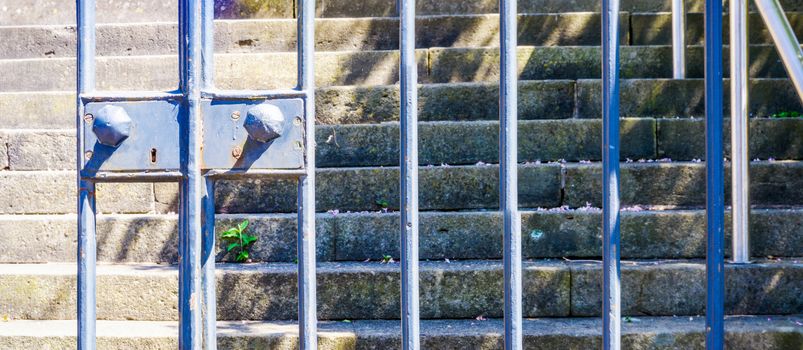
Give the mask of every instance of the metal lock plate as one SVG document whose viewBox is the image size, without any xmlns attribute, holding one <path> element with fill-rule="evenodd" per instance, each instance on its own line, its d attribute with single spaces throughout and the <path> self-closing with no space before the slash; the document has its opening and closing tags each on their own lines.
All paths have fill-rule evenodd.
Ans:
<svg viewBox="0 0 803 350">
<path fill-rule="evenodd" d="M 139 172 L 176 171 L 180 169 L 180 101 L 137 101 L 135 102 L 92 102 L 86 104 L 83 126 L 84 144 L 84 171 L 90 174 L 101 172 Z"/>
<path fill-rule="evenodd" d="M 272 169 L 304 169 L 304 101 L 300 99 L 282 99 L 280 100 L 239 100 L 203 101 L 204 134 L 203 169 L 227 169 L 245 171 L 251 169 L 257 170 Z"/>
</svg>

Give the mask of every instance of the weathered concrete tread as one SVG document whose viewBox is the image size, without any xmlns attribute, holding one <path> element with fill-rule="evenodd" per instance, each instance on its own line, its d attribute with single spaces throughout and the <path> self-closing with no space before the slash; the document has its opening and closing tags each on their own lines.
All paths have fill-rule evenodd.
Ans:
<svg viewBox="0 0 803 350">
<path fill-rule="evenodd" d="M 45 0 L 2 0 L 0 4 L 0 23 L 17 24 L 60 23 L 75 23 L 75 9 L 72 3 L 63 4 Z M 156 0 L 131 0 L 124 7 L 113 1 L 99 1 L 98 22 L 131 22 L 176 20 L 177 12 L 175 2 Z M 215 8 L 216 18 L 292 18 L 298 0 L 277 0 L 257 2 L 239 0 L 226 2 Z M 316 17 L 387 17 L 396 16 L 397 12 L 393 2 L 385 0 L 365 0 L 357 2 L 353 0 L 317 0 Z M 476 14 L 498 13 L 497 0 L 419 0 L 417 4 L 417 15 Z M 518 3 L 518 13 L 600 11 L 600 2 L 592 0 L 523 0 Z M 670 2 L 665 0 L 623 0 L 619 10 L 627 12 L 670 12 Z M 781 5 L 788 11 L 800 11 L 803 7 L 800 0 L 782 0 Z M 690 2 L 687 6 L 687 12 L 702 12 L 702 2 Z M 727 11 L 727 6 L 722 10 Z"/>
<path fill-rule="evenodd" d="M 587 118 L 601 118 L 601 80 L 579 80 L 535 80 L 519 82 L 519 120 Z M 657 117 L 704 117 L 704 86 L 702 79 L 673 80 L 669 79 L 622 79 L 620 116 L 634 118 Z M 316 122 L 323 125 L 380 123 L 399 120 L 399 92 L 397 84 L 367 87 L 348 86 L 320 88 L 316 91 Z M 462 83 L 422 84 L 419 89 L 419 121 L 449 121 L 498 120 L 498 84 L 487 83 Z M 73 91 L 0 92 L 0 129 L 73 129 L 75 125 L 75 99 Z M 785 111 L 803 111 L 800 100 L 788 79 L 751 79 L 751 97 L 749 109 L 751 115 L 762 117 Z M 726 94 L 725 110 L 730 109 Z"/>
<path fill-rule="evenodd" d="M 316 24 L 316 51 L 377 50 L 397 50 L 399 46 L 398 17 L 372 17 L 368 18 L 345 18 L 317 19 Z M 595 12 L 519 14 L 518 22 L 518 45 L 546 46 L 600 45 L 600 14 Z M 498 45 L 499 19 L 497 14 L 469 14 L 465 15 L 426 15 L 417 17 L 416 48 L 442 47 L 477 47 Z M 296 43 L 296 19 L 254 19 L 250 20 L 217 20 L 215 28 L 215 51 L 219 53 L 250 52 L 294 51 Z M 153 23 L 101 24 L 97 26 L 98 46 L 98 56 L 177 54 L 177 24 L 166 22 Z M 40 25 L 36 26 L 0 26 L 0 36 L 6 39 L 0 43 L 0 59 L 75 56 L 75 27 L 64 25 Z M 671 21 L 668 13 L 621 13 L 620 18 L 621 26 L 620 37 L 622 45 L 671 45 Z M 755 44 L 773 43 L 758 13 L 750 13 L 750 43 Z M 688 14 L 687 44 L 702 44 L 702 13 Z M 788 17 L 799 38 L 803 33 L 803 13 L 787 12 Z M 727 45 L 728 33 L 725 27 L 724 40 Z"/>
<path fill-rule="evenodd" d="M 316 51 L 379 50 L 399 50 L 398 17 L 375 18 L 351 18 L 317 19 L 316 24 Z M 215 25 L 215 51 L 219 53 L 244 52 L 294 52 L 296 48 L 296 30 L 297 24 L 295 19 L 257 19 L 253 20 L 216 20 Z M 519 45 L 551 46 L 572 45 L 600 45 L 600 13 L 579 13 L 539 14 L 523 14 L 519 16 Z M 416 22 L 418 48 L 490 46 L 498 45 L 499 20 L 498 15 L 454 15 L 450 16 L 418 16 Z M 101 24 L 97 26 L 98 45 L 97 52 L 98 56 L 177 54 L 177 23 L 159 22 L 155 23 Z M 75 57 L 76 35 L 75 26 L 57 25 L 41 25 L 37 26 L 0 26 L 0 36 L 7 38 L 0 43 L 0 59 L 44 57 Z M 623 25 L 621 31 L 621 41 L 628 44 L 627 25 Z M 628 23 L 628 16 L 622 13 L 621 22 Z M 653 18 L 643 17 L 645 21 Z"/>
<path fill-rule="evenodd" d="M 296 82 L 296 54 L 289 52 L 233 53 L 219 54 L 215 56 L 216 86 L 222 89 L 268 89 L 293 87 Z M 398 50 L 372 50 L 366 51 L 316 52 L 316 86 L 371 86 L 396 84 L 398 80 Z M 415 50 L 420 83 L 481 82 L 496 82 L 499 77 L 499 49 L 492 47 L 473 48 L 433 48 Z M 600 46 L 520 46 L 517 50 L 519 78 L 523 80 L 560 80 L 591 79 L 600 78 Z M 97 89 L 102 90 L 171 90 L 177 87 L 178 63 L 175 55 L 110 56 L 97 58 Z M 61 57 L 0 60 L 0 72 L 10 83 L 0 87 L 0 91 L 69 91 L 75 88 L 75 59 Z M 622 46 L 621 77 L 626 79 L 639 78 L 671 78 L 671 46 Z M 782 78 L 788 76 L 772 45 L 751 45 L 751 78 Z M 702 46 L 688 46 L 688 78 L 703 78 L 703 50 Z"/>
<path fill-rule="evenodd" d="M 657 349 L 698 349 L 704 347 L 704 317 L 642 317 L 623 323 L 623 346 L 634 350 Z M 743 349 L 788 350 L 803 347 L 803 316 L 781 316 L 761 317 L 739 316 L 726 318 L 726 342 L 728 349 Z M 500 319 L 480 320 L 422 320 L 421 345 L 428 349 L 500 349 L 503 343 L 503 325 Z M 598 319 L 572 318 L 568 319 L 524 319 L 524 342 L 528 349 L 556 349 L 568 346 L 578 349 L 598 348 L 601 343 L 601 323 Z M 355 321 L 351 322 L 319 322 L 319 348 L 323 350 L 396 349 L 399 345 L 400 337 L 398 321 Z M 103 349 L 175 349 L 177 345 L 177 322 L 99 321 L 97 325 L 98 345 Z M 297 345 L 297 324 L 289 322 L 218 321 L 218 346 L 227 349 L 295 349 Z M 50 321 L 10 321 L 0 326 L 0 346 L 8 350 L 43 348 L 68 348 L 75 345 L 76 321 Z"/>
<path fill-rule="evenodd" d="M 499 260 L 421 261 L 421 317 L 431 319 L 501 317 L 503 307 L 502 264 Z M 361 319 L 396 319 L 399 315 L 399 263 L 366 262 L 325 262 L 318 264 L 318 315 L 321 320 Z M 623 315 L 640 316 L 701 315 L 705 309 L 704 260 L 640 260 L 622 262 Z M 297 265 L 293 263 L 219 264 L 217 270 L 218 314 L 219 320 L 287 320 L 296 316 Z M 173 265 L 138 264 L 100 264 L 98 268 L 98 318 L 108 320 L 177 320 L 177 267 Z M 598 316 L 601 308 L 601 263 L 597 261 L 527 260 L 523 265 L 524 317 Z M 800 298 L 800 281 L 803 277 L 803 265 L 797 257 L 779 260 L 759 260 L 752 264 L 726 264 L 726 290 L 725 309 L 728 314 L 803 314 L 803 302 Z M 75 264 L 4 264 L 0 270 L 0 305 L 13 305 L 14 309 L 6 311 L 14 319 L 75 319 Z"/>
<path fill-rule="evenodd" d="M 399 122 L 377 124 L 319 125 L 316 129 L 316 166 L 320 168 L 366 166 L 399 166 Z M 601 160 L 601 119 L 558 119 L 554 120 L 524 120 L 519 122 L 519 162 L 552 161 L 564 160 L 570 162 Z M 690 161 L 704 158 L 704 128 L 702 119 L 623 118 L 621 122 L 621 158 L 634 160 L 670 158 L 674 161 Z M 498 163 L 498 121 L 493 121 L 419 122 L 419 165 L 439 164 L 462 165 L 482 163 Z M 0 169 L 17 170 L 75 169 L 75 129 L 32 130 L 0 129 Z M 750 125 L 750 154 L 752 159 L 803 160 L 803 118 L 754 118 Z M 725 154 L 730 154 L 730 120 L 725 120 Z"/>
<path fill-rule="evenodd" d="M 621 219 L 622 253 L 624 259 L 668 259 L 705 258 L 705 210 L 654 210 L 631 211 L 626 207 Z M 502 259 L 502 221 L 500 213 L 493 211 L 465 211 L 461 212 L 422 212 L 420 216 L 420 238 L 419 255 L 422 260 Z M 385 255 L 399 258 L 399 213 L 389 212 L 343 213 L 333 212 L 318 214 L 316 220 L 317 257 L 319 262 L 379 260 Z M 558 209 L 538 211 L 522 210 L 523 254 L 524 258 L 574 258 L 599 259 L 601 255 L 601 211 L 597 208 L 581 208 L 576 210 Z M 98 261 L 109 263 L 177 263 L 177 216 L 157 214 L 139 215 L 98 215 Z M 74 262 L 76 257 L 76 223 L 74 215 L 1 215 L 0 220 L 0 263 Z M 263 262 L 291 262 L 296 259 L 297 218 L 296 214 L 217 214 L 216 228 L 221 232 L 246 219 L 250 221 L 249 232 L 259 238 L 251 250 L 252 260 Z M 751 251 L 754 257 L 793 257 L 803 251 L 803 208 L 771 209 L 754 208 L 751 213 Z M 225 242 L 219 242 L 217 261 L 229 261 L 233 256 L 225 254 Z M 34 231 L 41 240 L 19 239 Z M 726 254 L 730 253 L 730 239 L 726 237 Z M 726 236 L 731 233 L 730 227 L 726 227 Z"/>
<path fill-rule="evenodd" d="M 702 162 L 636 161 L 621 164 L 621 201 L 624 206 L 657 206 L 677 208 L 701 207 L 705 202 L 705 166 Z M 574 208 L 589 206 L 601 207 L 601 163 L 536 163 L 519 164 L 519 201 L 522 208 L 551 208 L 563 206 Z M 498 164 L 454 165 L 443 164 L 419 167 L 421 191 L 419 208 L 423 211 L 477 210 L 497 208 L 499 195 Z M 322 213 L 331 210 L 348 211 L 377 211 L 382 209 L 397 210 L 399 169 L 394 167 L 317 168 L 316 209 Z M 7 195 L 0 197 L 0 214 L 55 214 L 75 212 L 75 172 L 66 171 L 0 171 L 0 191 Z M 296 211 L 297 188 L 294 179 L 219 180 L 216 189 L 216 210 L 220 213 L 290 213 Z M 766 160 L 751 163 L 751 204 L 763 207 L 780 207 L 800 205 L 803 201 L 803 162 Z M 177 186 L 173 183 L 103 183 L 98 187 L 99 211 L 105 213 L 135 213 L 176 212 Z M 724 188 L 729 191 L 729 175 Z M 730 168 L 726 162 L 726 175 Z M 23 202 L 17 198 L 29 198 Z"/>
</svg>

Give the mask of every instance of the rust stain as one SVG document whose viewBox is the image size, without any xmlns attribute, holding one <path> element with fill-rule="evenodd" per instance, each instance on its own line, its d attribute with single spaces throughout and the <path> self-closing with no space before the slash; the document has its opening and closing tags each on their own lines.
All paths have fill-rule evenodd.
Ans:
<svg viewBox="0 0 803 350">
<path fill-rule="evenodd" d="M 190 305 L 190 310 L 195 310 L 196 302 L 196 293 L 192 293 L 189 301 Z"/>
</svg>

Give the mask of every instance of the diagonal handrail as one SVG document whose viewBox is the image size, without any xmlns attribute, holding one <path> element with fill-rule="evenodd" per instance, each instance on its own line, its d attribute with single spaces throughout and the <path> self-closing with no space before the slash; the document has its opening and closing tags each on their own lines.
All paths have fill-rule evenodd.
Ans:
<svg viewBox="0 0 803 350">
<path fill-rule="evenodd" d="M 803 100 L 803 52 L 794 31 L 787 18 L 779 0 L 755 0 L 754 2 L 768 29 L 786 70 L 794 86 L 799 97 Z"/>
<path fill-rule="evenodd" d="M 732 176 L 733 234 L 732 255 L 734 263 L 746 263 L 750 262 L 749 241 L 749 213 L 750 209 L 749 192 L 749 130 L 748 89 L 749 77 L 747 0 L 731 0 L 731 40 L 730 44 L 731 54 L 731 127 L 732 154 Z M 803 102 L 803 51 L 782 7 L 779 0 L 754 0 L 755 5 L 767 28 L 789 77 L 799 97 Z"/>
</svg>

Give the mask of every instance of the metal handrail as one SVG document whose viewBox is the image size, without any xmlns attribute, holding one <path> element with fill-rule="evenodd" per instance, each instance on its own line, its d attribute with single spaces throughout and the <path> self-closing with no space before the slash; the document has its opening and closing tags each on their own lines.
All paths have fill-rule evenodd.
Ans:
<svg viewBox="0 0 803 350">
<path fill-rule="evenodd" d="M 731 83 L 730 87 L 731 99 L 731 132 L 732 188 L 731 192 L 732 202 L 732 260 L 736 263 L 745 263 L 749 261 L 749 161 L 749 94 L 748 17 L 748 0 L 730 0 L 730 59 Z"/>
<path fill-rule="evenodd" d="M 794 31 L 787 18 L 779 0 L 755 0 L 754 2 L 768 29 L 777 49 L 786 70 L 794 86 L 799 97 L 803 100 L 803 52 Z"/>
<path fill-rule="evenodd" d="M 733 242 L 733 263 L 748 263 L 750 259 L 749 246 L 749 157 L 748 128 L 749 124 L 748 97 L 748 37 L 747 0 L 732 0 L 731 5 L 731 87 L 732 159 L 733 163 L 732 170 Z M 758 11 L 767 27 L 789 77 L 799 97 L 803 102 L 803 51 L 779 1 L 775 0 L 755 0 L 754 2 Z"/>
</svg>

